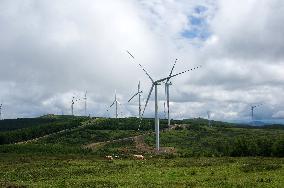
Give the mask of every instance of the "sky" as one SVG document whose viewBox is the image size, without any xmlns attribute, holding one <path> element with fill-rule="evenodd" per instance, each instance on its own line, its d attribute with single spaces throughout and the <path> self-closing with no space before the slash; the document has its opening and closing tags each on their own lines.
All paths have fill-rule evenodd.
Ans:
<svg viewBox="0 0 284 188">
<path fill-rule="evenodd" d="M 175 60 L 178 59 L 174 72 L 176 73 L 202 65 L 202 68 L 185 73 L 172 79 L 170 89 L 170 105 L 171 117 L 176 119 L 202 117 L 207 117 L 207 111 L 210 111 L 212 119 L 226 121 L 250 119 L 250 106 L 263 104 L 255 109 L 255 119 L 284 119 L 284 113 L 284 1 L 278 0 L 158 0 L 61 0 L 55 1 L 43 0 L 0 0 L 0 101 L 3 105 L 2 110 L 2 118 L 34 117 L 46 114 L 71 114 L 71 102 L 73 95 L 77 100 L 74 105 L 74 115 L 84 115 L 84 94 L 87 90 L 87 113 L 93 116 L 101 116 L 114 117 L 114 109 L 108 107 L 113 103 L 115 90 L 120 104 L 118 108 L 120 117 L 138 116 L 138 99 L 134 98 L 130 103 L 126 102 L 137 90 L 137 84 L 141 80 L 143 106 L 152 83 L 137 64 L 140 63 L 155 80 L 168 76 Z M 165 117 L 164 110 L 165 93 L 163 82 L 158 88 L 159 110 L 160 119 Z M 154 99 L 153 94 L 143 116 L 154 117 Z M 127 49 L 134 56 L 134 60 L 126 53 Z"/>
</svg>

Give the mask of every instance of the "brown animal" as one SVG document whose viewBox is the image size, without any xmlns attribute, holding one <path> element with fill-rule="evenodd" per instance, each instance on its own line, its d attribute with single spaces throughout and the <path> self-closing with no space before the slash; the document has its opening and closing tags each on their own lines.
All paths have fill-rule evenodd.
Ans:
<svg viewBox="0 0 284 188">
<path fill-rule="evenodd" d="M 108 160 L 113 160 L 113 157 L 109 155 L 110 156 L 106 156 L 104 157 Z"/>
<path fill-rule="evenodd" d="M 143 155 L 133 155 L 134 159 L 140 160 L 144 160 L 145 159 Z"/>
</svg>

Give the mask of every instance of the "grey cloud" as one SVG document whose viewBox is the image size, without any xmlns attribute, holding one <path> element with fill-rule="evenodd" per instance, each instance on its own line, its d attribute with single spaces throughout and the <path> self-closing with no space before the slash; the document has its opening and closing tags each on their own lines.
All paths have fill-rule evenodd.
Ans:
<svg viewBox="0 0 284 188">
<path fill-rule="evenodd" d="M 80 95 L 88 89 L 88 113 L 98 116 L 113 115 L 113 110 L 107 114 L 106 110 L 113 100 L 114 90 L 116 90 L 122 103 L 121 110 L 124 115 L 137 115 L 137 101 L 129 104 L 126 102 L 137 86 L 138 80 L 142 82 L 143 96 L 144 102 L 151 83 L 136 63 L 132 62 L 125 50 L 129 50 L 134 54 L 136 62 L 141 63 L 154 78 L 164 77 L 168 74 L 175 58 L 180 59 L 174 72 L 179 72 L 198 65 L 203 65 L 202 69 L 183 75 L 172 80 L 174 84 L 171 88 L 171 102 L 172 116 L 177 118 L 188 117 L 206 117 L 206 110 L 214 111 L 214 119 L 228 119 L 249 118 L 248 105 L 252 103 L 265 102 L 267 107 L 260 110 L 257 117 L 274 118 L 284 109 L 282 96 L 284 79 L 283 74 L 283 50 L 284 38 L 282 34 L 283 28 L 283 1 L 276 1 L 242 1 L 238 2 L 221 0 L 217 1 L 206 0 L 197 2 L 184 0 L 178 2 L 157 0 L 151 1 L 138 0 L 134 1 L 92 1 L 88 0 L 76 1 L 61 0 L 51 3 L 47 0 L 39 1 L 32 0 L 24 1 L 18 0 L 14 1 L 2 0 L 0 4 L 0 87 L 0 99 L 4 104 L 3 108 L 5 117 L 35 116 L 47 113 L 70 113 L 70 102 L 75 92 Z M 182 37 L 181 33 L 192 28 L 189 17 L 196 14 L 195 7 L 202 5 L 207 8 L 202 17 L 206 23 L 206 27 L 202 26 L 202 31 L 207 29 L 211 34 L 206 40 L 193 40 Z M 164 88 L 160 85 L 159 90 L 160 103 L 159 108 L 161 117 L 163 113 Z M 153 97 L 148 105 L 145 116 L 153 116 Z M 78 103 L 75 109 L 75 114 L 83 114 L 83 105 Z"/>
</svg>

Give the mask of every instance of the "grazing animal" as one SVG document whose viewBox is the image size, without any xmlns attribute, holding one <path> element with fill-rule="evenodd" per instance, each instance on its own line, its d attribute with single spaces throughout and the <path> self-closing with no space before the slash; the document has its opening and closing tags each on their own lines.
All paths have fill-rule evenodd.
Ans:
<svg viewBox="0 0 284 188">
<path fill-rule="evenodd" d="M 109 155 L 110 156 L 106 156 L 104 157 L 108 160 L 113 160 L 113 157 Z"/>
<path fill-rule="evenodd" d="M 138 160 L 144 160 L 145 159 L 143 155 L 133 155 L 134 158 Z"/>
</svg>

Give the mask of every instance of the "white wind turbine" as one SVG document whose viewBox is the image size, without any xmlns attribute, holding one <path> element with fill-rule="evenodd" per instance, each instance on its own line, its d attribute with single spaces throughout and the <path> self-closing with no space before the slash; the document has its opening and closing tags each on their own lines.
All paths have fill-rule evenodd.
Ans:
<svg viewBox="0 0 284 188">
<path fill-rule="evenodd" d="M 139 118 L 143 117 L 141 115 L 141 95 L 142 91 L 140 89 L 140 81 L 139 81 L 138 86 L 138 88 L 137 92 L 127 101 L 129 102 L 136 96 L 138 95 L 138 100 L 139 104 L 137 105 L 139 105 L 138 110 Z"/>
<path fill-rule="evenodd" d="M 168 126 L 170 126 L 170 114 L 169 99 L 169 86 L 172 85 L 172 82 L 170 82 L 170 77 L 171 77 L 177 61 L 177 59 L 176 59 L 169 75 L 169 78 L 166 80 L 165 85 L 165 91 L 167 108 L 167 112 Z M 165 104 L 164 105 L 165 107 Z"/>
<path fill-rule="evenodd" d="M 73 95 L 71 102 L 71 113 L 73 117 L 74 113 L 74 106 L 75 102 L 80 101 L 80 98 L 76 99 L 75 98 Z"/>
<path fill-rule="evenodd" d="M 87 116 L 87 92 L 86 90 L 83 100 L 84 98 L 84 108 L 85 116 Z"/>
<path fill-rule="evenodd" d="M 116 105 L 121 103 L 117 100 L 116 90 L 115 92 L 115 96 L 114 101 L 109 107 L 110 109 L 114 104 L 115 106 L 115 117 L 118 118 L 118 105 Z"/>
<path fill-rule="evenodd" d="M 74 114 L 74 101 L 75 97 L 73 95 L 71 103 L 71 113 L 73 117 Z"/>
<path fill-rule="evenodd" d="M 254 118 L 253 119 L 254 114 L 254 109 L 262 105 L 263 104 L 260 104 L 256 105 L 252 105 L 251 108 L 251 118 L 253 124 Z"/>
<path fill-rule="evenodd" d="M 179 73 L 156 80 L 153 79 L 143 67 L 139 62 L 138 64 L 140 67 L 145 73 L 148 76 L 152 83 L 152 85 L 149 92 L 144 109 L 142 115 L 143 118 L 144 113 L 148 103 L 150 97 L 154 87 L 155 87 L 155 125 L 156 143 L 156 150 L 158 151 L 160 150 L 159 141 L 159 126 L 158 109 L 158 95 L 157 97 L 158 91 L 157 86 L 161 84 L 161 82 L 166 81 L 164 80 L 169 80 L 169 79 L 177 76 L 186 72 L 191 71 L 195 69 L 201 67 L 199 66 L 192 69 L 189 69 Z M 128 51 L 126 52 L 134 59 L 135 59 L 133 55 Z"/>
<path fill-rule="evenodd" d="M 211 118 L 210 120 L 211 116 L 211 111 L 207 111 L 208 121 L 208 125 L 210 128 L 211 124 Z"/>
<path fill-rule="evenodd" d="M 0 121 L 2 118 L 2 102 L 0 105 Z"/>
</svg>

